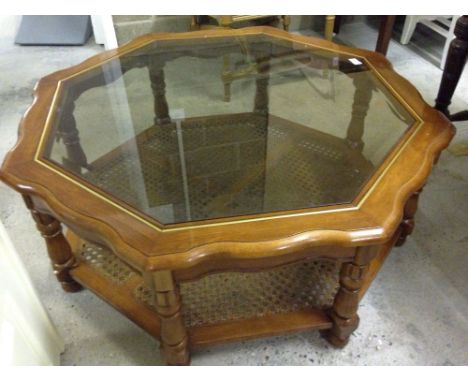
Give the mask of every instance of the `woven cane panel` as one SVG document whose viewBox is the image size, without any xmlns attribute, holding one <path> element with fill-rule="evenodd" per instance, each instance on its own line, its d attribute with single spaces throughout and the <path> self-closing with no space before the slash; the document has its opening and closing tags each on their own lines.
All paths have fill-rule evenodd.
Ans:
<svg viewBox="0 0 468 382">
<path fill-rule="evenodd" d="M 196 281 L 181 283 L 180 290 L 182 298 L 183 310 L 186 325 L 190 327 L 214 324 L 226 321 L 246 319 L 296 311 L 309 308 L 318 308 L 323 309 L 331 305 L 338 288 L 339 267 L 336 263 L 325 261 L 314 261 L 294 264 L 280 267 L 272 270 L 252 273 L 241 273 L 233 272 L 213 274 Z M 151 291 L 143 286 L 139 286 L 135 291 L 136 297 L 145 303 L 152 306 L 153 297 Z"/>
<path fill-rule="evenodd" d="M 360 153 L 349 148 L 344 141 L 304 127 L 285 126 L 279 120 L 269 121 L 264 116 L 253 114 L 222 116 L 183 121 L 179 131 L 174 123 L 152 126 L 131 150 L 128 146 L 116 154 L 94 162 L 92 170 L 84 174 L 87 180 L 109 193 L 165 224 L 311 207 L 351 202 L 362 185 L 373 170 L 372 165 L 362 157 Z M 180 150 L 183 146 L 184 161 L 182 166 Z"/>
<path fill-rule="evenodd" d="M 190 327 L 219 323 L 227 321 L 246 319 L 281 313 L 286 313 L 311 308 L 325 309 L 331 305 L 339 285 L 339 263 L 321 260 L 296 263 L 266 271 L 242 273 L 238 272 L 219 273 L 203 277 L 199 280 L 180 283 L 180 290 L 182 301 L 182 308 L 186 325 Z M 138 276 L 136 272 L 117 257 L 109 250 L 91 243 L 83 242 L 77 255 L 81 262 L 85 262 L 113 282 L 119 284 L 125 284 L 131 277 Z M 152 291 L 144 285 L 142 280 L 140 285 L 134 289 L 133 293 L 136 299 L 149 306 L 154 308 Z"/>
<path fill-rule="evenodd" d="M 317 308 L 323 308 L 332 304 L 338 285 L 338 268 L 334 263 L 322 261 L 306 262 L 281 267 L 273 270 L 251 273 L 221 273 L 208 276 L 194 282 L 185 283 L 181 284 L 181 293 L 183 301 L 183 311 L 187 326 L 197 326 L 233 320 L 239 320 L 281 313 L 291 312 L 312 307 Z"/>
<path fill-rule="evenodd" d="M 134 272 L 134 271 L 129 267 L 109 250 L 94 244 L 83 242 L 80 249 L 77 254 L 79 260 L 88 264 L 110 279 L 115 283 L 122 284 L 126 282 Z"/>
</svg>

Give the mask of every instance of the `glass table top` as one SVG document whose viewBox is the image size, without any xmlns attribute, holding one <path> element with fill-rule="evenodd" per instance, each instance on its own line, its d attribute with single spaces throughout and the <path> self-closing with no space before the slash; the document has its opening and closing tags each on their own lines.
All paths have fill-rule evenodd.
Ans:
<svg viewBox="0 0 468 382">
<path fill-rule="evenodd" d="M 164 224 L 169 224 L 345 204 L 353 201 L 399 140 L 415 120 L 362 58 L 263 35 L 233 36 L 155 41 L 67 79 L 62 82 L 52 120 L 41 155 L 43 159 L 80 178 L 87 186 Z"/>
</svg>

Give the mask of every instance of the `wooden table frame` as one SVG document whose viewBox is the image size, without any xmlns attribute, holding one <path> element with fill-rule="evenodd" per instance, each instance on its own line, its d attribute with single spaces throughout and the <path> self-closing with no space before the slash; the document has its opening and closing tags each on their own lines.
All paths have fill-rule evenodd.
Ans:
<svg viewBox="0 0 468 382">
<path fill-rule="evenodd" d="M 413 229 L 418 197 L 434 163 L 454 135 L 454 128 L 444 116 L 427 105 L 414 87 L 394 71 L 389 63 L 381 54 L 342 46 L 319 39 L 294 35 L 269 27 L 254 27 L 237 30 L 217 30 L 173 34 L 159 33 L 142 36 L 118 49 L 99 54 L 76 66 L 52 74 L 40 80 L 34 89 L 34 100 L 21 122 L 18 143 L 8 154 L 1 169 L 0 178 L 21 193 L 46 243 L 56 276 L 65 291 L 79 291 L 82 285 L 92 290 L 161 341 L 162 351 L 168 364 L 189 364 L 191 347 L 315 328 L 323 330 L 326 338 L 335 346 L 344 346 L 359 323 L 358 304 L 393 245 L 401 245 Z M 292 211 L 287 213 L 278 212 L 179 224 L 163 225 L 108 197 L 41 157 L 40 150 L 46 150 L 45 133 L 50 123 L 63 82 L 156 40 L 192 39 L 201 41 L 208 37 L 257 35 L 261 34 L 360 58 L 371 68 L 390 93 L 398 99 L 416 121 L 401 138 L 357 197 L 350 204 Z M 338 292 L 329 311 L 311 310 L 191 329 L 185 327 L 181 313 L 180 282 L 195 279 L 214 272 L 269 269 L 294 262 L 315 259 L 330 259 L 341 264 Z M 154 294 L 153 310 L 134 301 L 125 288 L 111 287 L 88 265 L 77 260 L 75 254 L 82 238 L 105 247 L 140 274 Z M 60 132 L 68 149 L 68 154 L 78 166 L 87 166 L 86 156 L 76 145 L 78 134 L 72 122 L 70 130 Z M 155 96 L 156 121 L 167 119 L 167 105 Z M 154 81 L 161 80 L 161 72 L 154 68 L 151 73 Z M 64 237 L 61 222 L 70 229 Z"/>
</svg>

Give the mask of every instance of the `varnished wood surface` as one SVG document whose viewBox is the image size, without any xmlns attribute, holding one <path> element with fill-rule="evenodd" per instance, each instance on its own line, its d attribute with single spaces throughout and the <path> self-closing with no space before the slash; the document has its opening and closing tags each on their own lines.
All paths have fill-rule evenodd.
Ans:
<svg viewBox="0 0 468 382">
<path fill-rule="evenodd" d="M 145 35 L 118 49 L 102 53 L 76 66 L 52 74 L 40 80 L 35 89 L 33 103 L 21 121 L 18 142 L 6 157 L 0 172 L 0 178 L 23 194 L 45 240 L 58 278 L 66 290 L 77 290 L 84 285 L 161 341 L 163 354 L 169 364 L 188 364 L 190 360 L 190 347 L 311 329 L 322 329 L 327 339 L 336 346 L 344 346 L 359 323 L 358 304 L 396 240 L 411 233 L 418 192 L 422 188 L 437 157 L 449 143 L 454 133 L 453 127 L 447 119 L 424 102 L 421 96 L 409 82 L 394 72 L 390 63 L 380 54 L 342 46 L 323 40 L 290 34 L 273 28 L 257 27 L 238 30 L 217 30 L 175 34 L 165 33 Z M 289 212 L 279 212 L 162 226 L 88 186 L 78 178 L 67 175 L 60 167 L 42 159 L 38 154 L 45 127 L 50 124 L 49 110 L 55 111 L 62 83 L 78 75 L 91 76 L 93 86 L 100 86 L 101 78 L 90 72 L 110 60 L 156 41 L 193 39 L 201 47 L 208 38 L 235 37 L 263 35 L 291 41 L 298 45 L 334 51 L 341 54 L 356 56 L 365 61 L 389 92 L 400 101 L 416 121 L 404 134 L 352 203 Z M 215 272 L 261 270 L 309 259 L 326 259 L 336 261 L 341 268 L 339 288 L 329 312 L 314 309 L 186 328 L 182 312 L 183 303 L 179 288 L 179 282 L 200 278 Z M 79 262 L 70 249 L 79 250 L 80 241 L 76 235 L 68 234 L 68 243 L 61 233 L 60 222 L 64 224 L 81 237 L 109 248 L 113 253 L 136 272 L 124 286 L 112 283 L 85 262 Z M 72 120 L 67 131 L 58 129 L 77 167 L 88 167 L 87 159 L 76 144 L 77 132 Z M 153 293 L 152 308 L 135 297 L 135 290 L 141 286 L 142 279 Z M 153 62 L 151 72 L 152 81 L 161 84 L 153 90 L 161 91 L 163 78 L 160 62 Z M 167 104 L 158 101 L 155 105 L 156 123 L 167 121 Z M 361 133 L 360 124 L 347 136 L 355 148 L 359 149 Z M 261 86 L 266 86 L 266 77 L 260 80 L 260 96 L 256 103 L 257 109 L 264 109 Z M 366 112 L 362 110 L 353 110 L 353 120 L 360 120 Z M 367 99 L 369 95 L 365 92 L 355 96 Z"/>
<path fill-rule="evenodd" d="M 244 320 L 224 323 L 213 326 L 208 326 L 193 328 L 190 333 L 191 343 L 194 348 L 199 347 L 203 347 L 209 345 L 269 336 L 284 334 L 291 334 L 297 332 L 308 330 L 317 329 L 321 330 L 330 328 L 331 324 L 330 320 L 324 312 L 312 308 L 311 310 L 267 316 Z"/>
<path fill-rule="evenodd" d="M 362 285 L 359 291 L 359 299 L 362 299 L 377 275 L 380 269 L 383 265 L 387 257 L 390 253 L 395 243 L 399 238 L 401 233 L 401 229 L 397 229 L 392 239 L 386 243 L 380 246 L 378 253 L 375 258 L 371 261 L 369 265 L 369 269 L 366 274 Z"/>
<path fill-rule="evenodd" d="M 332 323 L 326 314 L 320 309 L 310 309 L 304 310 L 239 320 L 222 322 L 215 324 L 193 327 L 188 330 L 188 340 L 190 348 L 204 347 L 208 345 L 275 335 L 287 334 L 314 329 L 324 330 L 331 328 Z M 123 287 L 113 283 L 87 263 L 80 262 L 78 266 L 71 271 L 73 278 L 111 305 L 155 338 L 161 341 L 161 320 L 156 311 L 136 299 L 132 291 L 137 285 L 136 280 L 130 279 Z M 82 244 L 82 240 L 72 232 L 68 231 L 66 236 L 74 253 L 78 252 Z M 160 289 L 171 289 L 173 284 L 170 280 L 169 286 L 162 283 Z M 168 332 L 173 336 L 181 333 L 178 330 Z M 163 296 L 159 298 L 161 302 L 167 301 Z M 187 363 L 187 359 L 182 359 L 182 363 Z"/>
<path fill-rule="evenodd" d="M 271 258 L 324 245 L 351 246 L 383 243 L 390 239 L 400 223 L 406 201 L 425 182 L 435 157 L 450 142 L 454 129 L 444 117 L 426 104 L 413 86 L 395 72 L 384 57 L 376 53 L 342 46 L 323 40 L 290 34 L 273 28 L 256 27 L 232 31 L 207 31 L 173 34 L 154 34 L 143 36 L 116 50 L 102 53 L 74 67 L 57 72 L 41 80 L 36 87 L 34 101 L 21 123 L 19 140 L 14 150 L 7 155 L 0 174 L 2 179 L 22 193 L 33 195 L 44 212 L 56 217 L 84 237 L 104 244 L 139 269 L 182 269 L 214 259 L 220 264 L 226 260 L 242 262 L 247 259 Z M 332 208 L 321 208 L 294 215 L 265 214 L 240 221 L 229 219 L 182 225 L 178 227 L 166 227 L 161 229 L 135 216 L 123 213 L 121 208 L 106 201 L 33 159 L 47 118 L 47 113 L 59 82 L 82 71 L 156 40 L 185 39 L 189 38 L 200 39 L 219 36 L 255 35 L 262 34 L 303 44 L 361 57 L 370 64 L 392 93 L 402 100 L 423 122 L 412 130 L 389 157 L 384 171 L 378 179 L 374 178 L 367 194 L 350 208 L 339 210 Z"/>
</svg>

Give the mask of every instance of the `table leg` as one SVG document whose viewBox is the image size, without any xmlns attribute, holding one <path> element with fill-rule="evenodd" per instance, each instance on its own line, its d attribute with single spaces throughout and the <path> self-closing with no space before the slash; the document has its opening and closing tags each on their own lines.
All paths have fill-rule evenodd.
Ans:
<svg viewBox="0 0 468 382">
<path fill-rule="evenodd" d="M 222 75 L 224 90 L 224 101 L 226 102 L 230 102 L 231 98 L 231 92 L 232 76 L 232 72 L 230 69 L 230 56 L 228 53 L 223 56 L 223 71 Z"/>
<path fill-rule="evenodd" d="M 322 333 L 324 337 L 333 345 L 337 347 L 344 347 L 347 343 L 351 334 L 359 326 L 359 317 L 357 313 L 359 301 L 359 292 L 364 283 L 366 274 L 369 268 L 369 263 L 377 254 L 377 247 L 358 247 L 353 261 L 342 265 L 340 273 L 340 286 L 334 300 L 333 306 L 329 314 L 333 324 L 332 328 Z"/>
<path fill-rule="evenodd" d="M 158 125 L 164 123 L 170 122 L 169 109 L 168 104 L 166 98 L 165 90 L 166 86 L 165 82 L 163 66 L 158 62 L 154 61 L 149 63 L 149 74 L 154 101 L 154 109 L 155 115 L 154 122 Z"/>
<path fill-rule="evenodd" d="M 257 113 L 268 115 L 269 105 L 269 97 L 268 93 L 269 79 L 269 74 L 270 66 L 268 60 L 260 59 L 256 60 L 257 65 L 257 69 L 258 75 L 256 79 L 256 90 L 254 102 L 254 112 Z"/>
<path fill-rule="evenodd" d="M 353 79 L 353 84 L 355 88 L 352 109 L 351 119 L 347 129 L 346 141 L 351 148 L 362 151 L 364 144 L 362 139 L 365 125 L 365 119 L 368 112 L 374 86 L 367 73 L 355 73 Z"/>
<path fill-rule="evenodd" d="M 77 266 L 76 260 L 72 253 L 70 245 L 63 235 L 60 222 L 52 216 L 38 212 L 35 208 L 32 200 L 29 196 L 23 195 L 23 198 L 27 207 L 30 211 L 38 229 L 46 242 L 48 252 L 53 268 L 55 275 L 64 290 L 68 292 L 76 292 L 82 289 L 82 286 L 73 279 L 70 274 L 70 270 Z"/>
<path fill-rule="evenodd" d="M 67 157 L 63 159 L 63 165 L 68 169 L 76 173 L 81 174 L 81 168 L 89 168 L 86 156 L 81 146 L 79 136 L 79 132 L 76 126 L 76 122 L 73 114 L 75 106 L 73 101 L 67 101 L 63 108 L 63 118 L 57 132 L 58 137 L 63 141 L 67 153 Z"/>
<path fill-rule="evenodd" d="M 457 21 L 454 32 L 455 38 L 450 44 L 450 46 L 445 65 L 441 82 L 436 100 L 435 108 L 450 118 L 450 114 L 448 108 L 464 68 L 467 59 L 468 51 L 468 16 L 462 16 Z"/>
<path fill-rule="evenodd" d="M 188 336 L 181 310 L 181 301 L 179 289 L 171 271 L 157 271 L 152 274 L 152 285 L 154 292 L 154 306 L 160 318 L 161 326 L 161 351 L 168 365 L 188 365 L 190 362 L 190 355 L 188 343 Z"/>
<path fill-rule="evenodd" d="M 224 102 L 230 102 L 231 96 L 232 73 L 230 69 L 230 57 L 229 52 L 223 56 L 223 69 L 222 76 L 224 88 Z M 225 15 L 220 17 L 219 24 L 220 28 L 228 29 L 232 27 L 233 20 L 233 16 L 229 16 Z"/>
<path fill-rule="evenodd" d="M 382 16 L 381 22 L 379 30 L 378 39 L 376 45 L 375 51 L 386 55 L 388 50 L 389 43 L 392 35 L 392 32 L 396 17 L 395 15 L 391 15 L 387 16 Z"/>
<path fill-rule="evenodd" d="M 422 191 L 422 187 L 421 189 L 414 193 L 409 199 L 406 204 L 404 208 L 403 219 L 400 225 L 402 230 L 401 234 L 396 243 L 395 246 L 402 246 L 405 242 L 407 237 L 413 232 L 415 224 L 414 217 L 417 210 L 419 196 Z"/>
</svg>

